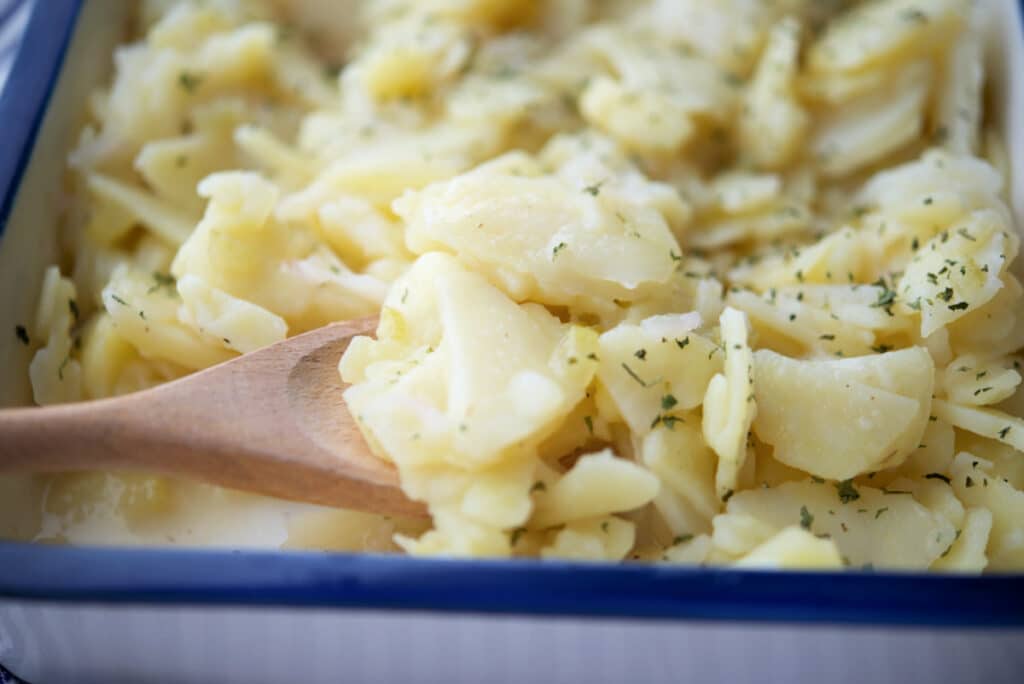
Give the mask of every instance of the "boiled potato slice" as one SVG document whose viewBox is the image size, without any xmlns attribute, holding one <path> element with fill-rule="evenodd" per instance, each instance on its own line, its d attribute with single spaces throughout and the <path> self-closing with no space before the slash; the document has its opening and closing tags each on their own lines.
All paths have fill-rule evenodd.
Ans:
<svg viewBox="0 0 1024 684">
<path fill-rule="evenodd" d="M 990 302 L 1003 286 L 1000 276 L 1017 254 L 1020 241 L 1013 230 L 996 210 L 979 210 L 934 237 L 919 250 L 908 265 L 897 287 L 900 296 L 906 305 L 921 311 L 921 335 L 926 338 L 939 328 L 950 324 Z"/>
<path fill-rule="evenodd" d="M 419 259 L 405 283 L 432 282 L 431 288 L 414 296 L 433 300 L 408 309 L 408 318 L 391 316 L 389 328 L 379 330 L 377 343 L 361 343 L 347 351 L 340 364 L 347 382 L 359 377 L 359 371 L 372 381 L 347 389 L 345 397 L 354 413 L 363 417 L 362 428 L 392 459 L 437 460 L 473 468 L 495 463 L 510 448 L 525 442 L 536 444 L 555 428 L 557 419 L 569 413 L 583 396 L 596 368 L 597 337 L 594 333 L 564 325 L 538 305 L 518 305 L 478 274 L 468 271 L 452 257 L 434 253 Z M 428 348 L 403 348 L 405 330 L 417 330 Z M 395 354 L 377 360 L 366 345 L 379 346 L 384 354 Z M 360 370 L 352 364 L 350 354 L 372 364 Z M 439 321 L 414 316 L 438 311 Z M 432 331 L 436 338 L 428 341 L 425 331 Z M 388 339 L 388 331 L 394 331 L 398 339 Z"/>
<path fill-rule="evenodd" d="M 669 488 L 691 505 L 700 515 L 709 520 L 720 510 L 720 501 L 715 492 L 715 453 L 704 443 L 700 431 L 694 426 L 680 424 L 670 428 L 661 426 L 652 431 L 643 439 L 640 451 L 643 463 Z"/>
<path fill-rule="evenodd" d="M 568 524 L 554 535 L 553 542 L 539 550 L 541 558 L 597 561 L 601 560 L 616 561 L 622 560 L 633 547 L 635 536 L 635 524 L 614 516 L 577 521 Z"/>
<path fill-rule="evenodd" d="M 565 305 L 592 298 L 633 301 L 649 287 L 667 284 L 682 253 L 662 213 L 636 195 L 632 186 L 614 176 L 589 184 L 550 174 L 540 174 L 538 163 L 520 153 L 512 153 L 450 180 L 431 185 L 420 192 L 409 192 L 395 203 L 394 210 L 407 224 L 407 243 L 415 253 L 445 249 L 485 274 L 516 301 L 530 300 L 546 304 Z"/>
<path fill-rule="evenodd" d="M 839 551 L 832 540 L 820 538 L 798 527 L 791 526 L 784 529 L 770 539 L 755 548 L 736 562 L 736 566 L 744 568 L 785 569 L 816 568 L 814 569 L 842 568 L 842 563 Z"/>
<path fill-rule="evenodd" d="M 531 526 L 549 526 L 617 512 L 624 512 L 638 508 L 651 501 L 658 492 L 660 484 L 656 477 L 631 461 L 619 458 L 609 449 L 580 458 L 570 471 L 556 482 L 553 487 L 541 493 L 537 500 L 537 509 L 531 522 Z"/>
<path fill-rule="evenodd" d="M 636 434 L 643 435 L 668 418 L 670 425 L 685 419 L 681 413 L 695 408 L 701 404 L 709 382 L 722 367 L 722 350 L 704 335 L 682 329 L 671 332 L 652 325 L 636 325 L 623 323 L 600 336 L 598 377 L 602 386 L 606 388 L 619 413 Z"/>
<path fill-rule="evenodd" d="M 992 513 L 991 531 L 986 548 L 992 570 L 1016 568 L 1024 557 L 1024 492 L 1013 487 L 1008 481 L 993 475 L 991 462 L 966 452 L 961 452 L 955 458 L 950 470 L 951 484 L 958 498 L 968 507 L 986 509 Z"/>
<path fill-rule="evenodd" d="M 956 537 L 956 529 L 944 516 L 921 505 L 907 492 L 901 493 L 852 484 L 804 481 L 786 483 L 774 488 L 753 489 L 738 493 L 728 501 L 726 512 L 716 519 L 716 531 L 721 519 L 739 515 L 750 517 L 777 530 L 797 524 L 813 534 L 830 536 L 849 565 L 857 567 L 869 564 L 876 567 L 897 568 L 926 568 L 952 545 Z"/>
<path fill-rule="evenodd" d="M 717 374 L 711 381 L 704 399 L 702 428 L 705 440 L 718 455 L 716 475 L 716 493 L 726 500 L 738 486 L 738 478 L 746 457 L 746 446 L 749 429 L 757 413 L 755 398 L 755 372 L 752 352 L 748 344 L 748 322 L 744 313 L 727 307 L 720 318 L 722 343 L 726 357 L 724 374 Z"/>
<path fill-rule="evenodd" d="M 932 388 L 933 365 L 929 354 L 919 347 L 896 352 L 849 359 L 822 361 L 800 361 L 784 357 L 769 350 L 760 350 L 755 355 L 758 382 L 754 390 L 759 410 L 753 429 L 762 441 L 775 447 L 774 457 L 783 463 L 820 477 L 842 480 L 885 467 L 897 465 L 919 444 L 928 420 Z"/>
</svg>

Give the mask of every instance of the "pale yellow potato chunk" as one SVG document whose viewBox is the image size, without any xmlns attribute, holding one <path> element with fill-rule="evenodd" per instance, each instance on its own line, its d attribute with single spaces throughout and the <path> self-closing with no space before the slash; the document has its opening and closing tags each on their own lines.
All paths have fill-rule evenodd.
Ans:
<svg viewBox="0 0 1024 684">
<path fill-rule="evenodd" d="M 715 490 L 715 478 L 716 456 L 703 440 L 701 433 L 696 427 L 685 424 L 676 424 L 671 427 L 659 426 L 644 438 L 640 452 L 643 463 L 660 479 L 663 487 L 669 488 L 693 507 L 698 514 L 709 520 L 720 510 L 720 501 Z"/>
<path fill-rule="evenodd" d="M 407 243 L 416 254 L 434 250 L 450 251 L 482 272 L 517 301 L 528 300 L 549 304 L 569 304 L 594 298 L 633 301 L 646 289 L 667 283 L 682 252 L 662 213 L 635 193 L 632 179 L 600 176 L 589 183 L 540 172 L 537 162 L 516 152 L 453 179 L 404 196 L 393 207 L 407 225 Z M 594 176 L 605 172 L 596 166 Z"/>
<path fill-rule="evenodd" d="M 924 4 L 918 0 L 883 0 L 865 4 L 839 17 L 809 50 L 808 61 L 811 70 L 823 72 L 859 71 L 886 61 L 894 61 L 907 58 L 942 45 L 953 36 L 963 21 L 968 3 L 963 0 L 932 0 Z"/>
<path fill-rule="evenodd" d="M 1015 488 L 1006 480 L 993 475 L 991 462 L 966 452 L 961 452 L 955 458 L 950 470 L 951 484 L 958 497 L 967 507 L 987 509 L 991 514 L 991 530 L 986 548 L 991 570 L 1015 568 L 1024 554 L 1024 492 Z"/>
<path fill-rule="evenodd" d="M 733 496 L 727 504 L 726 512 L 716 519 L 716 531 L 720 519 L 737 515 L 751 517 L 771 529 L 780 530 L 793 525 L 800 525 L 810 533 L 830 535 L 849 566 L 858 567 L 868 564 L 876 567 L 918 569 L 926 568 L 951 546 L 956 537 L 956 529 L 943 515 L 932 511 L 919 503 L 908 493 L 898 493 L 850 483 L 822 483 L 804 481 L 786 483 L 777 487 L 742 491 Z"/>
<path fill-rule="evenodd" d="M 641 325 L 621 324 L 600 336 L 598 378 L 614 403 L 618 412 L 637 435 L 644 435 L 662 422 L 674 423 L 687 420 L 681 413 L 698 407 L 702 403 L 709 381 L 722 367 L 722 354 L 719 347 L 702 334 L 687 331 L 685 325 L 673 330 Z"/>
<path fill-rule="evenodd" d="M 725 356 L 724 374 L 717 374 L 710 382 L 704 399 L 702 428 L 705 441 L 712 447 L 718 456 L 715 481 L 716 493 L 726 500 L 738 486 L 739 474 L 745 460 L 748 433 L 758 411 L 755 396 L 755 371 L 753 354 L 748 344 L 748 322 L 746 316 L 736 309 L 726 308 L 720 319 L 723 352 Z"/>
<path fill-rule="evenodd" d="M 983 210 L 973 213 L 963 221 L 942 232 L 923 246 L 908 265 L 897 289 L 905 304 L 921 311 L 921 335 L 927 337 L 940 327 L 947 325 L 990 302 L 1003 286 L 1000 276 L 1017 253 L 1021 240 L 1012 232 L 997 211 Z"/>
<path fill-rule="evenodd" d="M 617 512 L 625 512 L 638 508 L 651 501 L 656 495 L 660 486 L 657 478 L 631 461 L 619 458 L 609 449 L 581 457 L 570 471 L 538 497 L 536 511 L 531 521 L 532 526 L 549 526 Z"/>
<path fill-rule="evenodd" d="M 970 572 L 975 573 L 983 571 L 988 565 L 986 549 L 993 522 L 992 512 L 984 508 L 971 508 L 966 513 L 963 525 L 958 531 L 959 535 L 950 550 L 934 562 L 930 568 L 950 572 Z"/>
<path fill-rule="evenodd" d="M 363 343 L 353 344 L 342 359 L 343 378 L 350 382 L 363 374 L 372 381 L 354 386 L 345 395 L 355 414 L 362 416 L 361 428 L 391 457 L 448 461 L 469 467 L 496 462 L 506 450 L 525 440 L 537 442 L 550 432 L 558 418 L 567 414 L 582 397 L 597 364 L 590 356 L 596 351 L 596 336 L 573 331 L 538 306 L 518 306 L 480 276 L 467 270 L 450 256 L 431 253 L 419 259 L 408 274 L 394 286 L 392 300 L 402 324 L 381 330 L 375 344 L 383 357 L 375 362 Z M 401 338 L 405 329 L 417 331 L 419 340 Z M 372 365 L 360 369 L 357 359 L 362 358 Z M 579 352 L 570 351 L 576 345 L 583 345 Z"/>
<path fill-rule="evenodd" d="M 842 567 L 841 557 L 835 543 L 829 539 L 822 539 L 798 527 L 791 526 L 784 529 L 770 539 L 756 547 L 736 562 L 736 567 L 764 569 L 834 569 Z"/>
<path fill-rule="evenodd" d="M 635 535 L 635 524 L 612 515 L 607 517 L 576 521 L 568 524 L 554 535 L 554 541 L 540 549 L 541 558 L 592 561 L 618 561 L 623 559 L 633 547 Z"/>
<path fill-rule="evenodd" d="M 830 361 L 796 361 L 767 350 L 760 350 L 755 355 L 757 378 L 755 393 L 760 409 L 753 426 L 758 438 L 775 447 L 775 459 L 820 477 L 842 480 L 864 473 L 899 464 L 919 444 L 928 420 L 933 380 L 933 364 L 927 352 L 919 347 L 885 354 Z"/>
<path fill-rule="evenodd" d="M 220 338 L 227 347 L 243 354 L 284 340 L 287 334 L 287 324 L 282 318 L 259 306 L 232 296 L 221 290 L 211 287 L 196 275 L 186 275 L 177 282 L 177 289 L 182 299 L 186 319 L 194 324 L 200 331 Z"/>
<path fill-rule="evenodd" d="M 795 85 L 800 47 L 800 24 L 791 17 L 774 26 L 769 35 L 768 42 L 745 96 L 745 103 L 740 120 L 739 135 L 745 151 L 757 165 L 767 168 L 775 168 L 785 165 L 797 154 L 811 120 L 796 96 Z"/>
</svg>

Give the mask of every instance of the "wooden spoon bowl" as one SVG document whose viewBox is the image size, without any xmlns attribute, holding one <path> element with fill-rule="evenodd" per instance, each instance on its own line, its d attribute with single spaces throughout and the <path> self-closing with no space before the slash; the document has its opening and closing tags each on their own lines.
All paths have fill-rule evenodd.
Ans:
<svg viewBox="0 0 1024 684">
<path fill-rule="evenodd" d="M 0 411 L 0 471 L 126 470 L 161 473 L 282 498 L 385 514 L 425 515 L 423 505 L 408 500 L 401 491 L 395 467 L 372 454 L 342 399 L 344 387 L 337 370 L 338 361 L 353 337 L 374 332 L 376 317 L 325 326 L 147 391 L 115 398 L 42 408 L 22 408 Z"/>
</svg>

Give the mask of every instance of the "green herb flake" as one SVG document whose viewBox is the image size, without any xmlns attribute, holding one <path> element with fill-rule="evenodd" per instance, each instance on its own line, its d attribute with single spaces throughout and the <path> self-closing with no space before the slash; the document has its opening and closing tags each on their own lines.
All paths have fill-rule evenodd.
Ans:
<svg viewBox="0 0 1024 684">
<path fill-rule="evenodd" d="M 641 348 L 634 352 L 634 356 L 638 359 L 642 361 L 646 359 L 647 352 L 646 349 Z"/>
<path fill-rule="evenodd" d="M 734 494 L 734 489 L 728 489 L 722 497 L 721 499 L 723 503 L 727 503 L 731 499 Z"/>
<path fill-rule="evenodd" d="M 117 303 L 123 306 L 127 306 L 127 302 L 117 295 L 115 294 L 111 294 L 111 299 Z"/>
<path fill-rule="evenodd" d="M 71 360 L 70 354 L 68 354 L 63 360 L 58 369 L 58 379 L 63 382 L 64 376 L 64 370 L 67 365 Z"/>
<path fill-rule="evenodd" d="M 802 505 L 800 509 L 800 526 L 806 530 L 810 530 L 814 520 L 814 516 L 810 513 L 806 507 Z"/>
<path fill-rule="evenodd" d="M 686 533 L 688 534 L 677 535 L 672 541 L 673 546 L 687 542 L 693 539 L 695 535 Z"/>
<path fill-rule="evenodd" d="M 888 510 L 888 507 L 882 507 L 876 511 L 874 517 L 876 520 Z"/>
<path fill-rule="evenodd" d="M 662 397 L 661 402 L 661 406 L 663 410 L 670 410 L 678 404 L 678 400 L 671 394 L 667 394 Z"/>
<path fill-rule="evenodd" d="M 625 362 L 621 362 L 621 366 L 630 376 L 634 380 L 643 387 L 648 387 L 647 383 L 645 383 Z"/>
<path fill-rule="evenodd" d="M 591 416 L 588 415 L 583 417 L 584 422 L 590 435 L 594 435 L 593 420 Z"/>
<path fill-rule="evenodd" d="M 183 71 L 179 74 L 178 81 L 179 85 L 187 92 L 191 94 L 195 92 L 203 81 L 203 76 L 199 74 L 195 74 L 187 71 Z"/>
<path fill-rule="evenodd" d="M 675 339 L 676 344 L 679 349 L 683 349 L 687 347 L 690 343 L 690 339 L 688 336 L 683 339 Z"/>
<path fill-rule="evenodd" d="M 15 333 L 18 340 L 24 345 L 28 346 L 30 343 L 30 339 L 27 330 L 25 326 L 20 324 L 15 326 Z"/>
<path fill-rule="evenodd" d="M 1005 439 L 1008 434 L 1011 430 L 1011 426 L 1007 426 L 998 431 L 998 432 L 1000 439 Z"/>
<path fill-rule="evenodd" d="M 567 247 L 567 244 L 564 242 L 560 242 L 559 244 L 555 245 L 552 251 L 552 258 L 556 258 L 563 249 Z"/>
<path fill-rule="evenodd" d="M 840 482 L 835 483 L 840 501 L 844 504 L 854 501 L 860 498 L 860 495 L 854 486 L 851 478 Z"/>
</svg>

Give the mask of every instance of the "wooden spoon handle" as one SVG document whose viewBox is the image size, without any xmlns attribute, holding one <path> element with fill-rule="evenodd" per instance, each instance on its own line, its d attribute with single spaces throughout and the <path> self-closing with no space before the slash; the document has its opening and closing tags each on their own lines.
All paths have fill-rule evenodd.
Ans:
<svg viewBox="0 0 1024 684">
<path fill-rule="evenodd" d="M 200 480 L 210 484 L 282 498 L 332 506 L 403 515 L 424 516 L 424 507 L 405 498 L 395 481 L 387 482 L 378 473 L 364 472 L 341 460 L 336 469 L 275 457 L 273 443 L 250 449 L 233 446 L 207 426 L 193 422 L 190 430 L 154 430 L 150 420 L 140 417 L 154 412 L 163 401 L 151 391 L 141 395 L 86 403 L 42 408 L 20 408 L 0 411 L 0 472 L 54 472 L 88 470 L 138 471 Z M 197 419 L 197 414 L 182 409 L 179 399 L 168 396 L 169 421 Z"/>
<path fill-rule="evenodd" d="M 51 407 L 0 411 L 0 471 L 133 470 L 192 478 L 213 484 L 290 499 L 377 512 L 422 515 L 423 507 L 403 497 L 395 469 L 372 455 L 344 404 L 336 363 L 353 336 L 373 330 L 374 319 L 329 325 L 145 392 L 110 399 Z"/>
<path fill-rule="evenodd" d="M 0 411 L 0 471 L 49 471 L 80 470 L 86 468 L 124 468 L 123 456 L 127 446 L 118 434 L 122 432 L 115 419 L 116 411 L 105 408 L 111 401 L 89 403 L 86 410 L 77 404 L 40 408 L 19 408 Z"/>
</svg>

